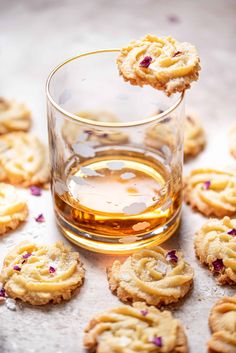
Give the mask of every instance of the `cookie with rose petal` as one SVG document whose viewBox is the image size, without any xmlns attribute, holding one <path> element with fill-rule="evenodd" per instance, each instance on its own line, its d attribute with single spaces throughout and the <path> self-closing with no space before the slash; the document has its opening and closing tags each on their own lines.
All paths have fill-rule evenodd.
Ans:
<svg viewBox="0 0 236 353">
<path fill-rule="evenodd" d="M 202 151 L 205 146 L 206 142 L 205 132 L 203 128 L 202 124 L 199 118 L 196 113 L 189 111 L 190 112 L 187 111 L 185 119 L 184 134 L 184 155 L 185 159 L 191 158 L 196 156 Z"/>
<path fill-rule="evenodd" d="M 130 302 L 141 301 L 145 302 L 149 305 L 161 306 L 176 302 L 185 296 L 191 288 L 193 281 L 193 270 L 190 265 L 186 262 L 181 252 L 175 250 L 167 251 L 160 247 L 153 249 L 145 249 L 137 252 L 130 256 L 122 264 L 119 260 L 115 260 L 113 264 L 108 270 L 108 280 L 111 291 L 117 295 L 122 302 Z"/>
<path fill-rule="evenodd" d="M 185 178 L 184 192 L 184 196 L 186 203 L 206 216 L 215 216 L 217 217 L 232 216 L 236 215 L 236 174 L 235 172 L 203 168 L 205 169 L 199 169 L 193 170 L 187 178 Z"/>
<path fill-rule="evenodd" d="M 189 111 L 191 112 L 187 112 L 184 123 L 184 158 L 187 159 L 197 156 L 202 150 L 205 146 L 206 142 L 205 132 L 202 126 L 201 122 L 196 113 Z M 160 123 L 153 126 L 148 129 L 145 136 L 145 144 L 149 147 L 163 150 L 164 147 L 166 152 L 168 148 L 170 153 L 174 151 L 178 143 L 176 134 L 174 126 L 170 124 L 164 124 Z M 156 112 L 158 114 L 163 111 L 160 110 Z"/>
<path fill-rule="evenodd" d="M 0 275 L 0 279 L 4 286 L 4 289 L 9 296 L 15 299 L 20 299 L 33 305 L 43 305 L 50 302 L 54 303 L 58 303 L 64 300 L 69 300 L 75 290 L 80 287 L 83 283 L 85 272 L 79 256 L 78 252 L 73 252 L 71 248 L 66 246 L 60 242 L 49 245 L 39 245 L 25 240 L 8 252 L 4 260 L 3 267 Z"/>
<path fill-rule="evenodd" d="M 30 133 L 22 132 L 13 132 L 0 136 L 0 181 L 2 181 L 25 187 L 32 185 L 44 185 L 48 183 L 49 179 L 49 169 L 48 152 L 45 145 L 36 137 Z"/>
<path fill-rule="evenodd" d="M 92 129 L 84 128 L 82 124 L 76 123 L 76 124 L 72 121 L 65 121 L 62 127 L 62 137 L 71 148 L 75 143 L 85 141 L 91 143 L 93 142 L 99 145 L 105 145 L 124 144 L 128 142 L 128 136 L 124 133 L 120 131 L 116 131 L 107 129 L 102 131 L 93 127 Z M 103 111 L 82 111 L 76 114 L 80 117 L 98 122 L 107 122 L 116 123 L 120 120 L 113 114 L 109 112 Z"/>
<path fill-rule="evenodd" d="M 209 325 L 212 332 L 212 336 L 208 342 L 208 353 L 236 353 L 236 296 L 231 297 L 226 297 L 221 299 L 216 302 L 211 311 L 209 319 Z"/>
<path fill-rule="evenodd" d="M 28 131 L 31 125 L 31 113 L 29 109 L 23 103 L 19 103 L 14 100 L 8 100 L 4 98 L 0 97 L 0 134 L 4 134 L 9 132 L 18 131 Z"/>
<path fill-rule="evenodd" d="M 213 273 L 217 276 L 217 279 L 220 284 L 236 284 L 236 220 L 225 217 L 222 219 L 209 219 L 196 234 L 194 242 L 195 246 L 195 251 L 201 263 L 206 264 Z"/>
<path fill-rule="evenodd" d="M 188 346 L 184 328 L 181 322 L 173 317 L 170 311 L 161 311 L 152 306 L 148 306 L 141 302 L 137 302 L 130 306 L 124 305 L 107 310 L 94 316 L 85 329 L 84 342 L 84 346 L 89 352 L 102 353 L 134 353 L 139 352 L 152 353 L 156 352 L 175 353 L 188 353 Z"/>
<path fill-rule="evenodd" d="M 5 233 L 10 230 L 12 230 L 18 227 L 18 225 L 26 219 L 28 214 L 28 207 L 26 202 L 15 187 L 11 185 L 3 183 L 0 183 L 0 235 Z"/>
<path fill-rule="evenodd" d="M 117 63 L 120 75 L 127 81 L 134 85 L 151 85 L 154 89 L 163 90 L 168 96 L 176 92 L 183 92 L 185 89 L 190 88 L 191 83 L 198 79 L 200 67 L 200 60 L 196 49 L 192 44 L 185 42 L 179 42 L 171 37 L 159 37 L 149 34 L 139 40 L 130 42 L 128 46 L 121 49 L 120 53 L 117 59 Z"/>
</svg>

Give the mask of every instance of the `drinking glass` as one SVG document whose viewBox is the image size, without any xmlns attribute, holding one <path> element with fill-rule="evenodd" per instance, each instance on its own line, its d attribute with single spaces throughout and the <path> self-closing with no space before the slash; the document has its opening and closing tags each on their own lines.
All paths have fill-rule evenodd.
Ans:
<svg viewBox="0 0 236 353">
<path fill-rule="evenodd" d="M 160 244 L 175 232 L 179 223 L 182 198 L 183 133 L 184 129 L 184 93 L 169 97 L 149 86 L 139 87 L 126 82 L 119 75 L 116 65 L 117 49 L 110 49 L 81 54 L 68 60 L 55 68 L 50 75 L 47 82 L 48 127 L 50 152 L 52 193 L 57 223 L 65 236 L 70 240 L 80 246 L 97 252 L 108 253 L 125 253 L 149 246 Z"/>
</svg>

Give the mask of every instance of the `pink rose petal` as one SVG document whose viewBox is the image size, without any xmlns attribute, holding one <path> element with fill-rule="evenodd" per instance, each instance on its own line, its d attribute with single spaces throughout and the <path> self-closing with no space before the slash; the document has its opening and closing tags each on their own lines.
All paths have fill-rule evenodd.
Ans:
<svg viewBox="0 0 236 353">
<path fill-rule="evenodd" d="M 50 266 L 49 269 L 49 273 L 55 273 L 56 271 L 56 269 L 52 266 Z"/>
<path fill-rule="evenodd" d="M 35 196 L 41 196 L 42 195 L 42 191 L 41 188 L 40 188 L 36 186 L 31 186 L 30 189 L 32 195 Z"/>
<path fill-rule="evenodd" d="M 39 214 L 35 219 L 35 221 L 40 223 L 45 222 L 45 218 L 44 218 L 43 214 Z"/>
<path fill-rule="evenodd" d="M 150 56 L 145 56 L 144 58 L 139 64 L 140 67 L 148 68 L 152 61 L 152 57 Z"/>
</svg>

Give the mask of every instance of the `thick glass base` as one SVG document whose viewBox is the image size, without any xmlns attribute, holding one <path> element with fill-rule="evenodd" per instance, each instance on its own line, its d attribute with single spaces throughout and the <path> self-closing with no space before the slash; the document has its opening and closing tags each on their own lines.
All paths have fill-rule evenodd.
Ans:
<svg viewBox="0 0 236 353">
<path fill-rule="evenodd" d="M 62 233 L 65 237 L 75 244 L 83 248 L 96 252 L 100 253 L 113 254 L 124 254 L 140 250 L 140 249 L 148 247 L 152 247 L 160 244 L 167 240 L 177 229 L 179 225 L 180 221 L 180 209 L 176 214 L 168 223 L 161 227 L 159 227 L 151 232 L 137 236 L 122 237 L 118 237 L 120 236 L 110 238 L 106 236 L 100 236 L 86 233 L 76 227 L 76 228 L 62 217 L 57 211 L 56 216 L 57 222 Z"/>
</svg>

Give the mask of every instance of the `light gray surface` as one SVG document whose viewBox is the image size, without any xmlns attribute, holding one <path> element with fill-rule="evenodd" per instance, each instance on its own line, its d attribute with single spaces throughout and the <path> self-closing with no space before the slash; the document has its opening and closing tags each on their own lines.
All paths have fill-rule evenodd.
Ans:
<svg viewBox="0 0 236 353">
<path fill-rule="evenodd" d="M 197 166 L 231 166 L 235 167 L 236 163 L 230 157 L 228 151 L 227 134 L 235 119 L 236 114 L 235 107 L 236 87 L 235 82 L 236 62 L 235 58 L 236 4 L 234 0 L 189 1 L 163 0 L 113 1 L 109 0 L 91 1 L 72 0 L 68 1 L 0 0 L 0 95 L 17 98 L 26 102 L 32 108 L 34 120 L 33 130 L 46 141 L 46 121 L 44 87 L 46 77 L 50 69 L 64 59 L 81 51 L 110 47 L 118 47 L 130 40 L 149 32 L 161 35 L 171 34 L 178 39 L 193 42 L 198 47 L 202 61 L 202 70 L 200 80 L 187 95 L 187 104 L 198 111 L 204 121 L 208 136 L 208 144 L 206 150 L 197 159 L 185 166 L 185 172 Z M 101 256 L 81 250 L 81 254 L 87 270 L 85 284 L 80 293 L 69 302 L 61 305 L 36 308 L 25 305 L 17 305 L 17 311 L 10 311 L 4 306 L 0 306 L 0 353 L 64 353 L 82 352 L 82 329 L 94 313 L 120 303 L 109 291 L 104 268 L 113 260 L 111 256 Z M 184 206 L 183 213 L 183 220 L 179 234 L 166 245 L 180 247 L 196 271 L 194 289 L 174 313 L 185 325 L 192 353 L 204 352 L 209 334 L 207 324 L 208 312 L 213 302 L 219 297 L 233 293 L 236 290 L 217 286 L 213 277 L 195 259 L 192 241 L 194 232 L 204 221 L 203 217 Z M 43 242 L 50 242 L 62 238 L 55 226 L 49 191 L 40 198 L 32 198 L 26 190 L 25 193 L 30 203 L 30 219 L 21 229 L 1 238 L 0 243 L 0 262 L 9 246 L 22 239 L 32 239 Z M 34 224 L 34 216 L 43 211 L 46 218 L 45 225 Z M 173 14 L 179 15 L 180 23 L 170 23 L 166 17 Z"/>
</svg>

